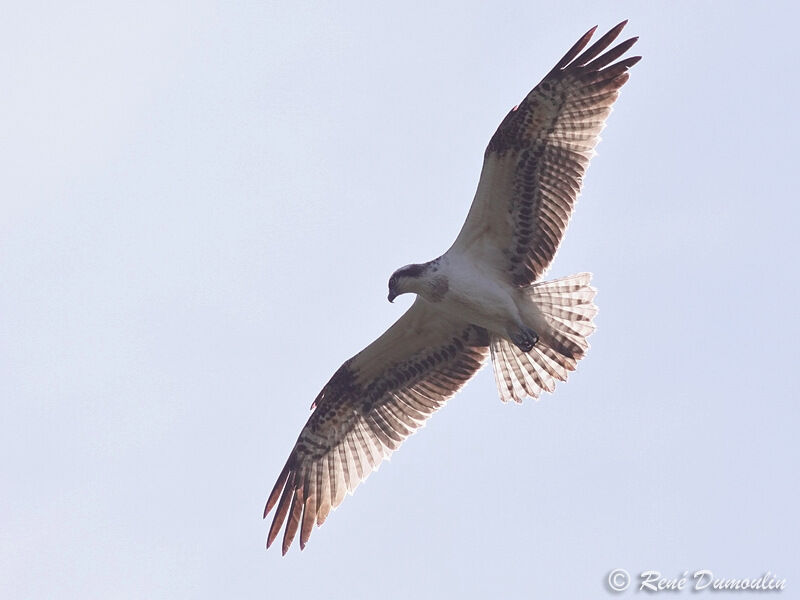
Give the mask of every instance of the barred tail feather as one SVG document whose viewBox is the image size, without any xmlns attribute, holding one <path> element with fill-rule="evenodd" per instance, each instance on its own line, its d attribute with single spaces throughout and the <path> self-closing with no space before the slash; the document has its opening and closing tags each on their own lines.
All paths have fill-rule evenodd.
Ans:
<svg viewBox="0 0 800 600">
<path fill-rule="evenodd" d="M 507 339 L 497 336 L 492 336 L 490 349 L 497 387 L 502 401 L 520 402 L 526 397 L 538 398 L 542 391 L 553 392 L 557 381 L 566 381 L 568 373 L 576 369 L 577 363 L 585 354 L 589 347 L 587 339 L 595 328 L 592 320 L 599 309 L 592 303 L 597 291 L 590 285 L 591 273 L 583 273 L 551 281 L 533 284 L 527 288 L 530 300 L 535 304 L 546 326 L 536 331 L 541 338 L 529 353 L 525 353 Z"/>
</svg>

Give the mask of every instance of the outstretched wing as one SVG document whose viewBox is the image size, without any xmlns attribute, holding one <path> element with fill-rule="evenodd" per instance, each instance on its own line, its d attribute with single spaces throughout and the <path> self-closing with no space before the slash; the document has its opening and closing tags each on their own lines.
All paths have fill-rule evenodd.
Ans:
<svg viewBox="0 0 800 600">
<path fill-rule="evenodd" d="M 527 285 L 540 278 L 549 266 L 562 239 L 582 185 L 582 179 L 607 118 L 622 86 L 628 79 L 628 69 L 641 59 L 637 56 L 613 62 L 631 48 L 638 38 L 632 38 L 603 53 L 617 37 L 627 22 L 616 26 L 580 55 L 596 28 L 586 33 L 517 107 L 509 112 L 490 141 L 485 153 L 483 167 L 476 195 L 466 221 L 451 250 L 469 254 L 476 260 L 508 273 L 512 283 L 519 286 Z"/>
<path fill-rule="evenodd" d="M 343 364 L 321 391 L 314 403 L 314 411 L 302 431 L 269 497 L 264 513 L 265 517 L 278 504 L 266 543 L 269 548 L 286 520 L 282 549 L 285 555 L 299 528 L 301 550 L 305 545 L 315 524 L 321 525 L 331 510 L 342 502 L 347 491 L 351 492 L 387 457 L 434 412 L 480 369 L 487 355 L 489 340 L 486 330 L 464 322 L 444 320 L 424 299 L 418 298 L 414 305 L 384 334 L 364 350 Z"/>
</svg>

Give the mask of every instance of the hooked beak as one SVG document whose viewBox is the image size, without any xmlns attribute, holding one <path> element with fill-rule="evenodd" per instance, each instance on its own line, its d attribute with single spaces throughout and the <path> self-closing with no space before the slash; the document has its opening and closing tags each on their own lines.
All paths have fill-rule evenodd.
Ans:
<svg viewBox="0 0 800 600">
<path fill-rule="evenodd" d="M 393 303 L 395 298 L 396 298 L 397 294 L 390 291 L 388 295 L 388 299 L 390 303 Z"/>
</svg>

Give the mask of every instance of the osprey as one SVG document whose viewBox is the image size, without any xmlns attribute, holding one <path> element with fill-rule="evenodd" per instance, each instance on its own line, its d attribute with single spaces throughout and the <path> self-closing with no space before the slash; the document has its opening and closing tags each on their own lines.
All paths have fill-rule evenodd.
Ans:
<svg viewBox="0 0 800 600">
<path fill-rule="evenodd" d="M 305 425 L 267 501 L 264 517 L 277 506 L 266 544 L 270 547 L 285 522 L 282 550 L 285 555 L 299 528 L 301 549 L 306 545 L 314 525 L 321 525 L 331 511 L 459 389 L 480 369 L 490 355 L 501 401 L 537 398 L 542 390 L 552 392 L 585 355 L 597 310 L 588 272 L 541 283 L 560 244 L 582 185 L 582 179 L 612 106 L 639 56 L 618 60 L 639 38 L 629 39 L 606 51 L 625 26 L 623 21 L 584 51 L 597 27 L 588 30 L 520 104 L 508 113 L 488 144 L 476 194 L 462 230 L 448 252 L 432 261 L 400 268 L 390 277 L 388 300 L 405 293 L 418 295 L 411 308 L 378 339 L 344 363 L 326 384 L 312 405 L 313 413 Z"/>
</svg>

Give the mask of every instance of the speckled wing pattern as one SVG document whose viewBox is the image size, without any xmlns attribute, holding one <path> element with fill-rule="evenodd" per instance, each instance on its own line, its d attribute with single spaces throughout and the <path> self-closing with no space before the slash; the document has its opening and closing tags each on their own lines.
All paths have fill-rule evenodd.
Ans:
<svg viewBox="0 0 800 600">
<path fill-rule="evenodd" d="M 596 28 L 592 28 L 581 38 L 519 105 L 509 112 L 490 141 L 485 153 L 483 168 L 475 198 L 466 221 L 453 248 L 472 255 L 475 260 L 492 264 L 498 271 L 508 273 L 514 285 L 525 286 L 541 278 L 552 261 L 564 234 L 581 188 L 583 177 L 608 116 L 621 88 L 628 78 L 628 69 L 640 60 L 639 55 L 614 62 L 632 47 L 638 38 L 631 38 L 606 51 L 624 28 L 625 21 L 612 29 L 584 51 Z"/>
<path fill-rule="evenodd" d="M 418 298 L 415 303 L 395 324 L 373 343 L 341 366 L 319 394 L 312 407 L 314 411 L 302 431 L 269 497 L 263 517 L 277 506 L 267 540 L 267 548 L 271 545 L 285 522 L 282 551 L 286 553 L 299 529 L 301 549 L 306 545 L 314 525 L 321 525 L 331 511 L 395 450 L 405 438 L 417 429 L 479 370 L 487 357 L 490 340 L 486 330 L 464 322 L 444 320 L 424 299 Z"/>
</svg>

